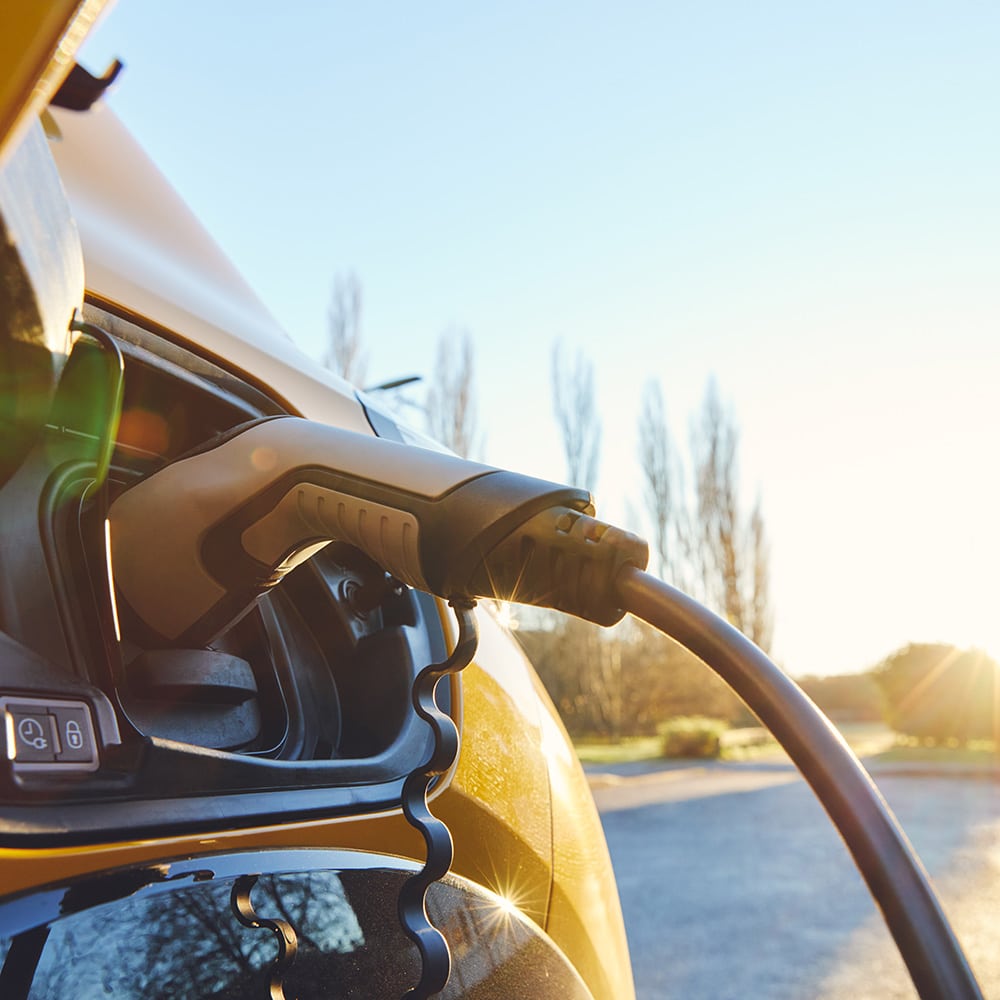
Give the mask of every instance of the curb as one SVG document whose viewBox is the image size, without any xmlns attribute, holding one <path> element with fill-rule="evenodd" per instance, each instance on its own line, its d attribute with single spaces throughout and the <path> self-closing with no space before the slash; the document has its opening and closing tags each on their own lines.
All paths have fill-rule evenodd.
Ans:
<svg viewBox="0 0 1000 1000">
<path fill-rule="evenodd" d="M 686 776 L 702 776 L 712 771 L 723 773 L 737 770 L 752 771 L 797 770 L 790 761 L 762 761 L 758 764 L 749 762 L 702 762 L 698 764 L 665 760 L 660 767 L 656 762 L 647 762 L 643 769 L 630 769 L 630 773 L 590 770 L 591 765 L 584 768 L 589 786 L 593 789 L 680 779 Z M 986 764 L 978 765 L 955 762 L 883 762 L 862 758 L 861 762 L 873 779 L 892 777 L 968 779 L 1000 783 L 1000 765 Z"/>
</svg>

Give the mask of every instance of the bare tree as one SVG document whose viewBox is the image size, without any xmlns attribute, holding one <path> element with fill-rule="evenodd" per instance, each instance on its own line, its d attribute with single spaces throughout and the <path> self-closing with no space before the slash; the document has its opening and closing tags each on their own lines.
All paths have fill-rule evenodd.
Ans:
<svg viewBox="0 0 1000 1000">
<path fill-rule="evenodd" d="M 469 332 L 452 330 L 442 335 L 438 341 L 434 373 L 427 392 L 426 405 L 427 426 L 430 434 L 459 455 L 468 458 L 473 457 L 480 447 L 474 383 L 474 351 Z"/>
<path fill-rule="evenodd" d="M 695 472 L 696 512 L 699 541 L 700 580 L 705 590 L 705 598 L 739 628 L 744 618 L 740 581 L 743 569 L 737 538 L 739 517 L 737 505 L 736 462 L 738 433 L 731 415 L 723 409 L 714 380 L 708 385 L 699 415 L 693 426 L 691 448 Z"/>
<path fill-rule="evenodd" d="M 712 381 L 692 427 L 690 461 L 687 466 L 670 439 L 661 387 L 652 381 L 644 389 L 641 402 L 638 453 L 644 477 L 644 496 L 660 568 L 677 585 L 713 607 L 765 650 L 771 643 L 771 617 L 768 589 L 768 547 L 760 498 L 746 517 L 739 501 L 738 428 L 732 412 L 724 406 Z M 598 735 L 612 739 L 631 734 L 656 732 L 657 724 L 674 715 L 705 714 L 745 724 L 750 717 L 739 699 L 698 659 L 679 646 L 638 624 L 611 635 L 601 635 L 593 625 L 566 617 L 518 634 L 571 732 L 577 735 Z M 553 381 L 556 397 L 555 411 L 563 435 L 570 478 L 584 486 L 592 482 L 597 469 L 586 471 L 589 455 L 596 466 L 595 438 L 599 439 L 592 370 L 579 354 L 574 366 L 565 366 L 557 345 L 553 355 Z"/>
<path fill-rule="evenodd" d="M 360 282 L 354 273 L 339 275 L 334 278 L 328 314 L 328 349 L 324 358 L 325 365 L 354 385 L 360 385 L 364 381 L 367 365 L 361 333 L 362 294 Z"/>
<path fill-rule="evenodd" d="M 742 517 L 738 497 L 738 431 L 734 417 L 721 403 L 715 382 L 710 380 L 698 419 L 693 427 L 691 447 L 695 473 L 695 517 L 697 528 L 697 560 L 698 576 L 702 589 L 701 597 L 765 650 L 769 646 L 771 632 L 768 587 L 768 552 L 759 500 L 748 520 Z"/>
<path fill-rule="evenodd" d="M 557 341 L 553 349 L 552 372 L 555 416 L 562 437 L 567 466 L 567 478 L 571 484 L 593 491 L 597 478 L 601 433 L 601 424 L 596 405 L 593 366 L 579 350 L 571 364 L 566 362 L 561 346 Z"/>
<path fill-rule="evenodd" d="M 612 740 L 625 736 L 655 734 L 658 724 L 673 716 L 704 714 L 746 724 L 747 711 L 723 681 L 690 652 L 643 623 L 633 620 L 610 633 L 580 619 L 564 616 L 545 627 L 519 630 L 517 634 L 572 736 L 598 736 Z"/>
<path fill-rule="evenodd" d="M 660 575 L 682 589 L 688 589 L 686 565 L 691 551 L 687 510 L 684 501 L 682 468 L 673 446 L 666 418 L 664 401 L 660 384 L 650 378 L 643 390 L 639 422 L 639 457 L 643 479 L 646 509 L 652 526 L 653 548 L 658 561 Z"/>
<path fill-rule="evenodd" d="M 750 540 L 752 560 L 752 594 L 747 634 L 761 649 L 769 650 L 772 638 L 773 618 L 770 602 L 769 587 L 770 580 L 769 567 L 769 548 L 763 520 L 760 497 L 758 495 L 750 519 Z"/>
</svg>

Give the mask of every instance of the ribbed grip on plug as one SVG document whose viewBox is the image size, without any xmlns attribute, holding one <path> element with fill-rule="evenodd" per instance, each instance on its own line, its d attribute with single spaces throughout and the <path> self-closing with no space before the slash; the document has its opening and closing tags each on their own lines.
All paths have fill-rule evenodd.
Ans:
<svg viewBox="0 0 1000 1000">
<path fill-rule="evenodd" d="M 298 547 L 303 539 L 336 539 L 357 546 L 383 567 L 391 567 L 394 576 L 406 584 L 425 590 L 427 585 L 421 570 L 418 546 L 420 529 L 418 520 L 412 513 L 367 499 L 307 482 L 295 485 L 272 509 L 242 533 L 241 542 L 246 553 L 263 565 L 279 566 L 289 553 L 289 539 L 295 539 Z"/>
<path fill-rule="evenodd" d="M 615 582 L 619 571 L 628 564 L 644 570 L 648 562 L 648 544 L 633 534 L 566 507 L 554 507 L 536 514 L 498 543 L 483 559 L 473 576 L 466 582 L 452 581 L 453 592 L 486 596 L 560 610 L 605 626 L 615 624 L 626 613 L 619 608 Z"/>
</svg>

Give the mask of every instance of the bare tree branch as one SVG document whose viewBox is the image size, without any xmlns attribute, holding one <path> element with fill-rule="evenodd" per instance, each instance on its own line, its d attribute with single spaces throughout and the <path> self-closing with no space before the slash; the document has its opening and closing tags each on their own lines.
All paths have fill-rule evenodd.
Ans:
<svg viewBox="0 0 1000 1000">
<path fill-rule="evenodd" d="M 738 431 L 734 416 L 722 406 L 714 380 L 709 382 L 699 417 L 692 431 L 692 453 L 695 472 L 695 516 L 697 524 L 699 577 L 703 591 L 700 596 L 765 650 L 769 647 L 771 631 L 768 586 L 768 554 L 759 500 L 747 522 L 742 517 L 738 497 Z"/>
<path fill-rule="evenodd" d="M 667 423 L 662 392 L 659 383 L 651 379 L 644 386 L 639 421 L 639 456 L 644 485 L 644 499 L 653 530 L 653 548 L 658 561 L 660 575 L 682 589 L 687 587 L 686 559 L 690 545 L 687 535 L 688 523 L 683 494 L 683 471 L 675 454 Z"/>
<path fill-rule="evenodd" d="M 572 364 L 566 362 L 559 342 L 553 348 L 552 371 L 555 417 L 562 437 L 567 466 L 567 477 L 570 484 L 593 491 L 597 479 L 601 434 L 601 423 L 597 410 L 592 365 L 579 350 Z"/>
<path fill-rule="evenodd" d="M 328 313 L 328 349 L 324 358 L 325 365 L 354 385 L 362 385 L 367 367 L 361 332 L 362 290 L 356 274 L 350 273 L 343 276 L 338 275 L 334 279 Z"/>
<path fill-rule="evenodd" d="M 427 392 L 426 409 L 428 432 L 436 439 L 463 457 L 473 458 L 481 446 L 476 408 L 474 380 L 474 349 L 469 331 L 453 331 L 442 334 L 438 342 L 434 373 Z"/>
<path fill-rule="evenodd" d="M 766 536 L 761 508 L 761 502 L 759 496 L 755 503 L 750 520 L 750 540 L 753 565 L 751 607 L 748 636 L 762 649 L 768 650 L 771 644 L 773 625 L 773 617 L 770 603 L 769 586 L 769 547 Z"/>
</svg>

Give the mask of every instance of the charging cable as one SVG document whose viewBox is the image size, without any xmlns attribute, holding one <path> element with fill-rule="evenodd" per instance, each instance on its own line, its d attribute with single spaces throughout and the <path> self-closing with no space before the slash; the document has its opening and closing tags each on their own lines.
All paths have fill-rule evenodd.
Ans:
<svg viewBox="0 0 1000 1000">
<path fill-rule="evenodd" d="M 981 998 L 982 994 L 973 973 L 929 883 L 928 876 L 877 787 L 835 727 L 799 687 L 755 645 L 731 625 L 677 589 L 631 566 L 617 577 L 618 604 L 681 644 L 712 668 L 731 687 L 775 737 L 809 783 L 844 840 L 881 911 L 922 1000 L 951 1000 Z"/>
</svg>

